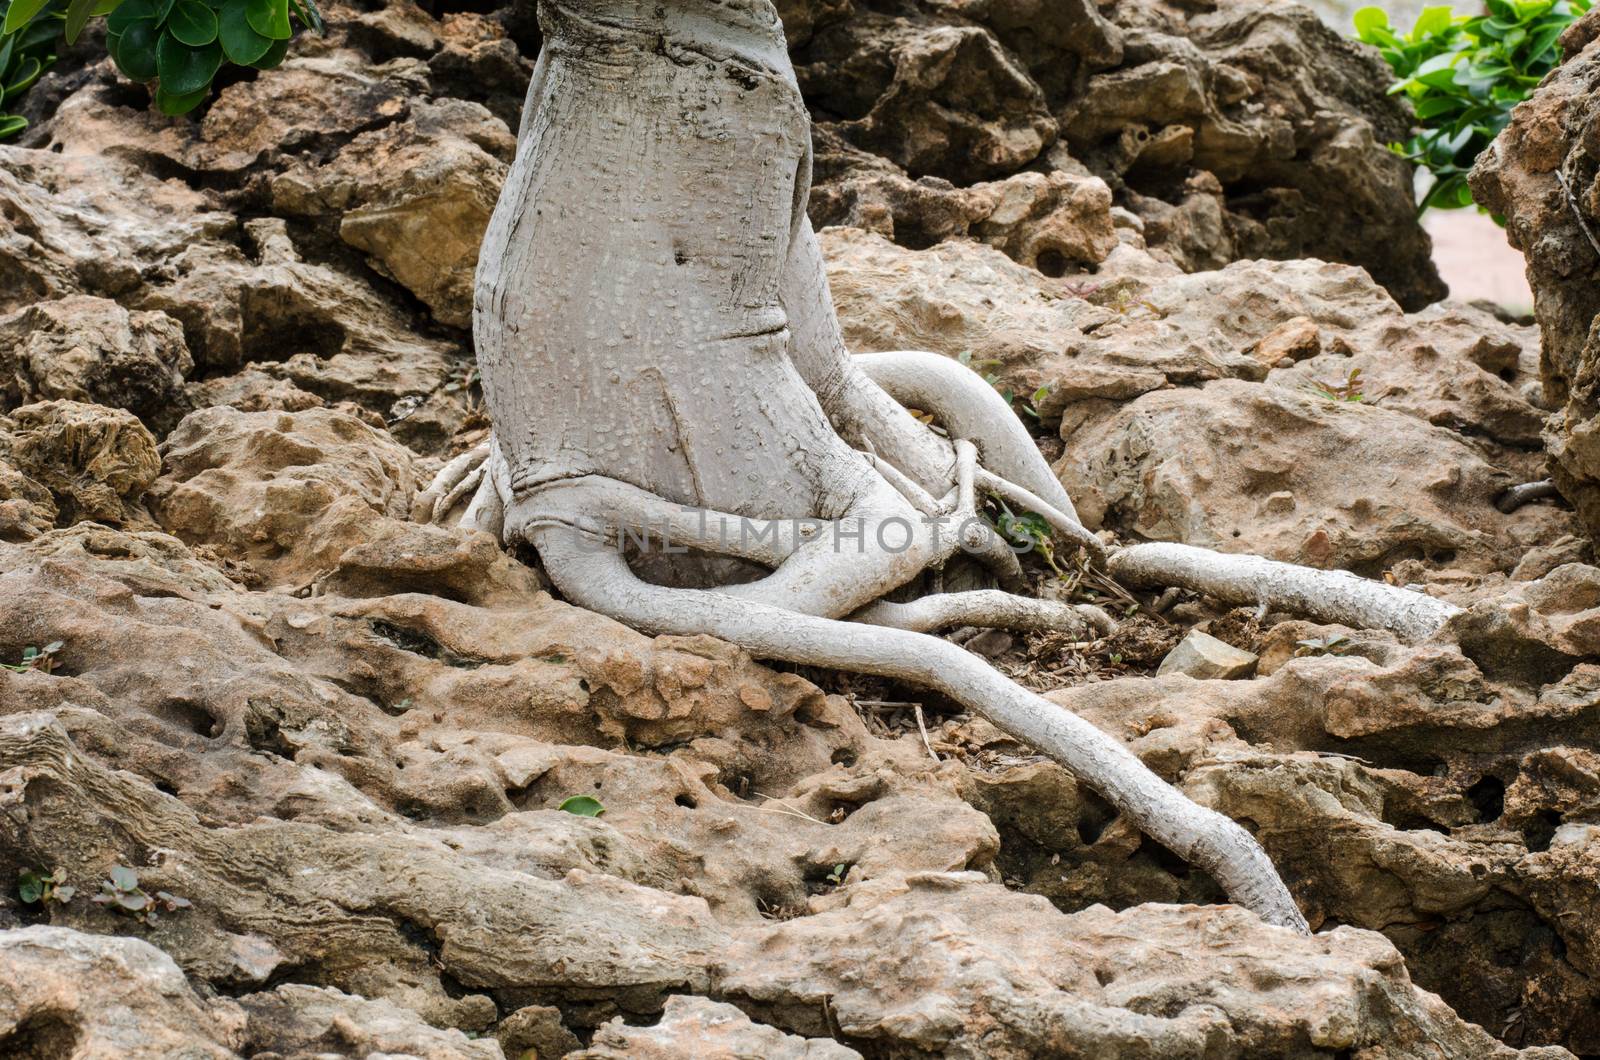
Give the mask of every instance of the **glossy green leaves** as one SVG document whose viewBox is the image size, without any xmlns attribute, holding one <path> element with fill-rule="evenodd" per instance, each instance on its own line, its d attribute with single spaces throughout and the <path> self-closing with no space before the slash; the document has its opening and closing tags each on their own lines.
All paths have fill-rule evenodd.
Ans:
<svg viewBox="0 0 1600 1060">
<path fill-rule="evenodd" d="M 323 20 L 315 0 L 0 0 L 0 142 L 27 129 L 26 119 L 7 112 L 55 60 L 63 37 L 68 44 L 78 39 L 90 20 L 105 16 L 107 48 L 119 71 L 128 79 L 150 85 L 155 107 L 167 115 L 186 114 L 202 104 L 212 92 L 214 79 L 225 62 L 268 71 L 283 62 L 297 28 L 323 33 Z"/>
<path fill-rule="evenodd" d="M 225 3 L 219 14 L 219 38 L 226 57 L 233 63 L 249 66 L 260 61 L 274 44 L 273 39 L 256 31 L 250 24 L 246 15 L 246 4 L 242 2 Z"/>
<path fill-rule="evenodd" d="M 177 0 L 167 20 L 166 31 L 177 41 L 192 48 L 202 48 L 216 40 L 218 36 L 218 16 L 211 8 L 197 0 Z"/>
<path fill-rule="evenodd" d="M 157 40 L 156 54 L 158 75 L 161 90 L 171 97 L 187 96 L 207 88 L 224 57 L 220 45 L 213 43 L 200 47 L 189 46 L 178 39 L 168 26 Z"/>
<path fill-rule="evenodd" d="M 288 0 L 243 0 L 247 21 L 251 28 L 261 35 L 273 40 L 288 39 L 291 35 Z"/>
<path fill-rule="evenodd" d="M 19 106 L 24 95 L 56 58 L 63 19 L 63 0 L 0 0 L 0 142 L 15 136 L 27 128 L 28 120 L 11 111 Z"/>
<path fill-rule="evenodd" d="M 1384 11 L 1376 7 L 1362 8 L 1353 17 L 1358 38 L 1380 50 L 1398 78 L 1390 94 L 1404 94 L 1410 101 L 1421 129 L 1405 143 L 1391 145 L 1400 155 L 1430 171 L 1435 180 L 1419 207 L 1459 208 L 1473 203 L 1466 178 L 1477 158 L 1507 124 L 1512 110 L 1559 61 L 1557 39 L 1566 27 L 1588 10 L 1593 0 L 1485 0 L 1485 14 L 1477 17 L 1458 15 L 1445 6 L 1425 7 L 1408 33 L 1391 26 Z"/>
</svg>

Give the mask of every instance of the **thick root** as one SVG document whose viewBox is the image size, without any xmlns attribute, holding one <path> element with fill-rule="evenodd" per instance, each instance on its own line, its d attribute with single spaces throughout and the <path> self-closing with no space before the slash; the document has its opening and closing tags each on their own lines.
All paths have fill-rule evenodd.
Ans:
<svg viewBox="0 0 1600 1060">
<path fill-rule="evenodd" d="M 1152 543 L 1125 547 L 1109 560 L 1109 574 L 1127 584 L 1142 587 L 1180 586 L 1234 604 L 1253 604 L 1353 627 L 1388 629 L 1410 643 L 1427 639 L 1461 609 L 1422 593 L 1382 583 L 1339 570 L 1320 570 L 1249 555 L 1224 554 L 1193 546 L 1167 543 Z"/>
<path fill-rule="evenodd" d="M 1079 637 L 1106 634 L 1114 629 L 1115 623 L 1105 611 L 1091 605 L 1071 605 L 991 590 L 973 591 L 930 595 L 908 602 L 877 601 L 849 616 L 851 621 L 917 632 L 930 632 L 964 625 L 993 627 L 1021 631 L 1052 631 L 1067 632 Z"/>
<path fill-rule="evenodd" d="M 684 635 L 711 634 L 765 658 L 887 676 L 934 688 L 969 707 L 1012 735 L 1056 759 L 1166 847 L 1211 874 L 1234 901 L 1271 922 L 1307 934 L 1307 924 L 1264 851 L 1243 828 L 1214 811 L 1195 804 L 1148 769 L 1123 744 L 1058 705 L 1019 687 L 958 646 L 924 634 L 805 615 L 717 592 L 663 588 L 639 581 L 616 552 L 594 550 L 569 529 L 534 529 L 532 538 L 553 581 L 571 601 L 648 632 Z"/>
<path fill-rule="evenodd" d="M 483 470 L 489 458 L 493 440 L 462 453 L 449 461 L 438 473 L 428 487 L 416 496 L 412 504 L 412 520 L 421 523 L 441 522 L 460 497 L 460 486 L 470 480 L 476 480 L 473 489 L 482 481 Z"/>
<path fill-rule="evenodd" d="M 973 440 L 983 465 L 1001 479 L 1012 482 L 1040 498 L 1044 504 L 1066 515 L 1074 525 L 1079 522 L 1073 503 L 1019 419 L 1007 403 L 981 376 L 951 358 L 925 351 L 898 351 L 855 355 L 851 360 L 869 379 L 901 404 L 915 407 L 932 414 L 952 437 Z"/>
</svg>

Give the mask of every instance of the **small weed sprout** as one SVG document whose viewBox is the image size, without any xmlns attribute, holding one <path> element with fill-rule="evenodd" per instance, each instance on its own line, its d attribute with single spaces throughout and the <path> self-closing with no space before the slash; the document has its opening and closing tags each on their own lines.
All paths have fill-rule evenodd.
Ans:
<svg viewBox="0 0 1600 1060">
<path fill-rule="evenodd" d="M 1307 657 L 1328 655 L 1341 656 L 1347 653 L 1353 646 L 1348 637 L 1341 634 L 1331 634 L 1325 637 L 1298 640 L 1294 656 L 1299 657 Z"/>
<path fill-rule="evenodd" d="M 136 870 L 125 866 L 115 864 L 108 874 L 109 878 L 101 884 L 101 892 L 90 899 L 97 904 L 107 905 L 116 911 L 148 926 L 154 926 L 158 921 L 158 911 L 169 913 L 192 907 L 190 900 L 172 895 L 165 891 L 158 891 L 153 897 L 140 887 Z"/>
<path fill-rule="evenodd" d="M 1366 398 L 1363 390 L 1364 382 L 1361 378 L 1361 368 L 1352 368 L 1343 383 L 1331 384 L 1315 382 L 1306 388 L 1309 392 L 1331 401 L 1354 403 L 1364 402 Z"/>
<path fill-rule="evenodd" d="M 59 867 L 47 875 L 35 869 L 23 869 L 18 876 L 17 889 L 20 900 L 25 905 L 57 903 L 64 904 L 71 900 L 76 893 L 76 888 L 66 885 L 65 870 Z"/>
<path fill-rule="evenodd" d="M 584 817 L 597 818 L 605 813 L 605 807 L 596 799 L 587 795 L 580 795 L 567 798 L 559 804 L 558 810 Z"/>
<path fill-rule="evenodd" d="M 49 674 L 53 672 L 58 661 L 57 654 L 64 646 L 63 641 L 53 641 L 42 648 L 30 646 L 23 650 L 20 663 L 14 664 L 0 664 L 0 668 L 22 673 L 33 671 Z"/>
</svg>

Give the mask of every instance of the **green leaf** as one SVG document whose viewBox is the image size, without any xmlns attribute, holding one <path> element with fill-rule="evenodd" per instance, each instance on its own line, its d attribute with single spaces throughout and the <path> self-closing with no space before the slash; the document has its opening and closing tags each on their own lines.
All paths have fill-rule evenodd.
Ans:
<svg viewBox="0 0 1600 1060">
<path fill-rule="evenodd" d="M 274 44 L 273 40 L 255 31 L 250 25 L 246 16 L 246 0 L 228 0 L 219 13 L 219 38 L 227 58 L 236 64 L 248 66 L 259 61 Z"/>
<path fill-rule="evenodd" d="M 246 0 L 246 16 L 250 25 L 256 32 L 275 40 L 287 40 L 292 34 L 289 18 L 288 0 Z"/>
<path fill-rule="evenodd" d="M 50 0 L 13 0 L 6 13 L 4 21 L 0 26 L 0 33 L 9 34 L 17 32 L 47 5 Z"/>
<path fill-rule="evenodd" d="M 156 78 L 158 71 L 156 50 L 159 28 L 153 21 L 143 20 L 132 24 L 118 37 L 107 36 L 111 54 L 118 68 L 131 80 L 148 83 Z"/>
<path fill-rule="evenodd" d="M 137 912 L 144 910 L 151 904 L 150 898 L 144 894 L 136 893 L 123 893 L 116 897 L 115 902 L 118 906 L 128 911 Z"/>
<path fill-rule="evenodd" d="M 37 49 L 42 46 L 54 43 L 60 31 L 56 19 L 47 17 L 30 23 L 17 37 L 17 53 L 21 55 Z"/>
<path fill-rule="evenodd" d="M 1430 97 L 1416 104 L 1415 109 L 1416 117 L 1423 121 L 1460 108 L 1462 104 L 1459 99 L 1451 97 Z"/>
<path fill-rule="evenodd" d="M 161 82 L 161 91 L 170 99 L 175 101 L 205 89 L 210 83 L 222 61 L 223 55 L 221 46 L 214 42 L 201 47 L 191 47 L 182 43 L 167 30 L 160 35 L 156 50 L 158 74 Z M 162 107 L 164 113 L 173 113 Z"/>
<path fill-rule="evenodd" d="M 199 0 L 177 0 L 166 22 L 166 29 L 179 42 L 197 48 L 210 44 L 218 38 L 218 19 L 215 12 Z"/>
<path fill-rule="evenodd" d="M 31 870 L 23 870 L 18 877 L 18 891 L 19 897 L 23 904 L 34 904 L 42 899 L 44 887 L 44 881 L 38 874 Z"/>
<path fill-rule="evenodd" d="M 1388 29 L 1389 25 L 1388 15 L 1381 7 L 1369 6 L 1360 9 L 1355 12 L 1353 18 L 1354 26 L 1359 37 L 1364 41 L 1372 43 L 1374 32 L 1379 29 Z"/>
<path fill-rule="evenodd" d="M 603 806 L 598 800 L 586 795 L 568 797 L 559 805 L 558 810 L 585 817 L 598 817 L 606 811 Z"/>
<path fill-rule="evenodd" d="M 1411 36 L 1415 40 L 1428 36 L 1432 36 L 1448 30 L 1451 26 L 1453 19 L 1451 8 L 1447 6 L 1431 6 L 1423 9 L 1414 25 Z"/>
<path fill-rule="evenodd" d="M 13 79 L 4 86 L 3 92 L 0 92 L 0 106 L 27 90 L 40 76 L 43 66 L 38 58 L 29 57 L 23 60 L 13 75 Z M 37 648 L 31 648 L 24 652 L 23 658 L 25 663 L 38 654 Z"/>
<path fill-rule="evenodd" d="M 96 17 L 109 15 L 119 7 L 123 0 L 97 0 L 91 14 Z"/>
<path fill-rule="evenodd" d="M 295 15 L 310 30 L 320 36 L 325 33 L 325 24 L 316 0 L 291 0 Z"/>
<path fill-rule="evenodd" d="M 93 13 L 97 0 L 70 0 L 65 13 L 65 26 L 64 33 L 65 39 L 69 44 L 76 42 L 84 26 Z"/>
<path fill-rule="evenodd" d="M 209 83 L 194 92 L 182 95 L 175 95 L 158 86 L 155 95 L 156 106 L 163 114 L 176 117 L 190 112 L 206 99 L 210 92 Z"/>
<path fill-rule="evenodd" d="M 138 888 L 138 877 L 136 871 L 131 868 L 120 865 L 114 865 L 108 875 L 111 882 L 118 890 L 126 892 Z"/>
<path fill-rule="evenodd" d="M 145 21 L 159 23 L 166 12 L 158 7 L 157 0 L 125 0 L 107 17 L 107 32 L 115 34 L 123 34 L 134 22 Z"/>
<path fill-rule="evenodd" d="M 281 64 L 286 55 L 289 41 L 285 40 L 277 40 L 260 59 L 250 65 L 259 70 L 271 70 Z"/>
</svg>

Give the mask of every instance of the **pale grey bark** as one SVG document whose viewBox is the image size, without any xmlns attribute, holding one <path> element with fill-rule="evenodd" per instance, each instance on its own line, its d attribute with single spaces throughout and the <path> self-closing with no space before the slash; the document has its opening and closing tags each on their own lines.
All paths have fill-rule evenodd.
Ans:
<svg viewBox="0 0 1600 1060">
<path fill-rule="evenodd" d="M 480 252 L 474 324 L 483 385 L 496 434 L 484 457 L 453 462 L 418 502 L 419 517 L 442 517 L 476 475 L 480 482 L 463 522 L 536 547 L 553 582 L 571 600 L 649 632 L 717 635 L 763 657 L 893 676 L 939 689 L 1067 766 L 1163 844 L 1209 871 L 1234 899 L 1275 923 L 1306 931 L 1306 924 L 1264 852 L 1244 830 L 1156 778 L 1121 742 L 1005 678 L 959 646 L 913 631 L 959 621 L 990 621 L 1023 629 L 1103 626 L 1104 616 L 994 593 L 956 594 L 891 606 L 880 599 L 948 558 L 963 541 L 1014 572 L 997 536 L 974 520 L 982 491 L 996 490 L 1043 510 L 1065 539 L 1098 548 L 1019 421 L 978 375 L 951 361 L 918 352 L 849 357 L 841 339 L 815 238 L 804 213 L 810 173 L 809 126 L 771 0 L 540 0 L 545 42 L 524 112 L 518 150 Z M 605 540 L 664 519 L 679 543 L 763 564 L 756 580 L 674 589 L 644 579 Z M 728 547 L 728 527 L 747 518 L 764 527 L 798 519 L 831 521 L 823 534 L 794 534 L 756 548 Z M 974 525 L 966 538 L 924 518 L 931 507 Z M 935 414 L 948 438 L 917 422 L 902 401 Z M 707 510 L 711 525 L 684 523 L 682 507 Z M 896 548 L 879 535 L 894 527 Z"/>
<path fill-rule="evenodd" d="M 1110 559 L 1109 572 L 1124 583 L 1144 587 L 1180 585 L 1233 604 L 1256 605 L 1359 628 L 1386 628 L 1408 641 L 1426 640 L 1461 609 L 1426 594 L 1374 581 L 1341 570 L 1319 570 L 1249 555 L 1224 554 L 1182 544 L 1152 543 L 1125 547 Z"/>
</svg>

